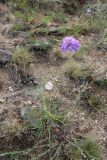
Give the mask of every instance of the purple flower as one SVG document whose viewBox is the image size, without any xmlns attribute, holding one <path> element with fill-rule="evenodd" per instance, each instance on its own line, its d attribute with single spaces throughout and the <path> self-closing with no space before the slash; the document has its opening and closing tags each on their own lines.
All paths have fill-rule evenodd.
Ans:
<svg viewBox="0 0 107 160">
<path fill-rule="evenodd" d="M 81 45 L 80 44 L 79 40 L 76 39 L 72 37 L 64 37 L 61 44 L 60 48 L 62 52 L 75 52 L 79 51 Z"/>
</svg>

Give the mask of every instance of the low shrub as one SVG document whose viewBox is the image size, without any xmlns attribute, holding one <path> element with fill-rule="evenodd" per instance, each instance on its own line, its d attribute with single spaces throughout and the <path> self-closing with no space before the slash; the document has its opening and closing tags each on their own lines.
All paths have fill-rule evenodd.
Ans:
<svg viewBox="0 0 107 160">
<path fill-rule="evenodd" d="M 77 62 L 74 60 L 70 60 L 66 62 L 63 67 L 63 70 L 65 74 L 70 75 L 68 76 L 72 79 L 75 79 L 80 80 L 78 79 L 83 80 L 90 80 L 91 78 L 92 71 L 90 69 L 86 64 L 84 64 Z"/>
<path fill-rule="evenodd" d="M 17 47 L 15 51 L 12 55 L 12 63 L 17 64 L 19 68 L 25 69 L 25 68 L 29 66 L 29 62 L 31 61 L 31 55 L 30 54 L 25 48 L 21 47 Z"/>
<path fill-rule="evenodd" d="M 78 160 L 82 159 L 87 160 L 93 160 L 91 159 L 97 160 L 101 160 L 101 155 L 100 157 L 99 149 L 97 143 L 89 139 L 85 139 L 77 140 L 75 138 L 74 143 L 73 147 L 71 143 L 71 145 L 69 144 L 68 143 L 65 147 L 65 154 L 67 154 L 67 158 L 68 156 L 70 160 Z"/>
<path fill-rule="evenodd" d="M 83 0 L 75 0 L 77 1 L 73 0 L 64 0 L 63 3 L 63 5 L 65 12 L 72 14 L 74 14 L 79 8 L 80 10 L 81 5 L 85 3 L 83 2 L 87 2 Z"/>
<path fill-rule="evenodd" d="M 103 103 L 105 102 L 104 97 L 100 96 L 98 92 L 97 94 L 94 90 L 93 92 L 91 87 L 90 89 L 88 89 L 84 92 L 81 94 L 81 98 L 80 102 L 81 106 L 82 106 L 87 110 L 93 114 L 100 112 L 104 109 L 105 104 Z"/>
</svg>

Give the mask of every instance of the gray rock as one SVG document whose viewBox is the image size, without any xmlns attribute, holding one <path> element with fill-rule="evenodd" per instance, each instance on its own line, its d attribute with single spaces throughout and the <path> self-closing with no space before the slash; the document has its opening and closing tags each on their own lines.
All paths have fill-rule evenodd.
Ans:
<svg viewBox="0 0 107 160">
<path fill-rule="evenodd" d="M 11 61 L 11 54 L 7 51 L 0 49 L 0 64 L 4 65 Z"/>
</svg>

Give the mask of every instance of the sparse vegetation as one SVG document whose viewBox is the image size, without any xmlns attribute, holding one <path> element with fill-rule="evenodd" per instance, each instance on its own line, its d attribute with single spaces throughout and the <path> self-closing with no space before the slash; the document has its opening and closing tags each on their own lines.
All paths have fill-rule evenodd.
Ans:
<svg viewBox="0 0 107 160">
<path fill-rule="evenodd" d="M 65 147 L 66 149 L 66 153 L 69 155 L 67 156 L 71 159 L 70 160 L 74 159 L 72 160 L 80 160 L 82 157 L 82 159 L 86 159 L 90 160 L 93 159 L 97 160 L 101 160 L 100 153 L 99 155 L 98 149 L 99 151 L 97 144 L 94 142 L 88 139 L 86 140 L 74 140 L 74 144 L 73 146 L 69 144 L 68 144 L 67 148 Z"/>
<path fill-rule="evenodd" d="M 78 60 L 82 60 L 84 56 L 84 55 L 89 54 L 89 53 L 93 48 L 93 44 L 89 43 L 86 43 L 86 45 L 85 43 L 77 53 L 75 56 Z"/>
<path fill-rule="evenodd" d="M 68 0 L 64 0 L 64 6 L 65 12 L 72 14 L 76 12 L 80 7 L 81 6 L 80 3 L 81 5 L 81 0 L 76 0 L 78 1 L 72 0 L 73 1 Z M 83 1 L 82 0 L 82 2 L 83 2 Z"/>
<path fill-rule="evenodd" d="M 103 79 L 100 81 L 95 82 L 100 86 L 100 87 L 105 88 L 107 87 L 107 79 Z"/>
<path fill-rule="evenodd" d="M 81 102 L 80 102 L 83 107 L 90 112 L 95 115 L 95 113 L 97 113 L 101 111 L 103 111 L 105 106 L 103 105 L 105 105 L 104 102 L 105 101 L 104 98 L 97 93 L 91 91 L 93 90 L 90 89 L 86 90 L 83 94 L 82 92 L 81 98 Z"/>
<path fill-rule="evenodd" d="M 96 39 L 96 45 L 97 49 L 101 50 L 105 52 L 107 49 L 107 31 L 105 29 L 104 31 L 100 33 Z M 99 42 L 98 40 L 99 38 Z"/>
<path fill-rule="evenodd" d="M 0 160 L 7 160 L 106 160 L 107 155 L 106 150 L 106 138 L 107 126 L 106 122 L 107 108 L 107 53 L 107 2 L 98 0 L 91 1 L 87 0 L 19 0 L 2 0 L 0 3 L 0 41 L 0 73 L 1 77 L 0 82 Z"/>
<path fill-rule="evenodd" d="M 19 67 L 20 68 L 24 69 L 29 66 L 29 62 L 31 61 L 31 55 L 30 54 L 25 48 L 21 47 L 17 47 L 15 51 L 12 55 L 12 63 L 17 64 Z"/>
<path fill-rule="evenodd" d="M 19 125 L 18 121 L 16 120 L 13 121 L 8 123 L 8 121 L 3 127 L 2 125 L 1 130 L 5 131 L 7 133 L 5 134 L 11 135 L 12 134 L 16 134 L 16 135 L 25 128 L 24 127 L 23 125 Z"/>
<path fill-rule="evenodd" d="M 50 13 L 46 13 L 48 14 L 43 17 L 42 18 L 41 23 L 44 24 L 49 25 L 47 24 L 55 22 L 60 23 L 65 23 L 66 21 L 66 20 L 65 16 L 63 12 L 54 12 L 52 13 L 51 11 Z"/>
<path fill-rule="evenodd" d="M 87 80 L 85 79 L 89 80 L 88 79 L 90 80 L 92 72 L 89 67 L 85 64 L 78 63 L 74 60 L 68 60 L 70 61 L 66 62 L 63 68 L 64 68 L 64 73 L 69 75 L 69 77 L 75 79 L 80 80 L 78 79 L 83 80 Z"/>
<path fill-rule="evenodd" d="M 6 154 L 9 154 L 10 154 L 12 158 L 18 158 L 22 155 L 25 155 L 31 157 L 31 159 L 41 159 L 44 157 L 43 156 L 48 158 L 49 160 L 49 156 L 52 159 L 61 158 L 62 160 L 65 156 L 67 160 L 71 159 L 78 160 L 83 157 L 83 158 L 87 158 L 90 160 L 93 158 L 96 160 L 98 159 L 99 160 L 101 159 L 100 156 L 97 145 L 94 142 L 87 139 L 70 139 L 72 140 L 67 139 L 65 134 L 68 134 L 65 132 L 64 134 L 64 131 L 66 128 L 68 124 L 67 118 L 67 114 L 65 113 L 59 114 L 58 111 L 58 107 L 63 104 L 62 103 L 59 99 L 52 100 L 48 97 L 46 98 L 42 98 L 41 100 L 42 106 L 41 110 L 38 110 L 35 108 L 28 110 L 28 112 L 24 112 L 27 114 L 23 115 L 23 118 L 26 119 L 30 124 L 31 129 L 33 127 L 36 129 L 35 136 L 39 138 L 39 140 L 32 148 L 25 151 L 11 152 Z M 39 155 L 39 149 L 38 151 L 37 146 L 42 149 L 42 151 Z M 3 154 L 0 154 L 0 156 L 1 158 Z M 6 153 L 4 153 L 5 156 Z M 56 140 L 57 138 L 57 142 Z M 38 145 L 39 143 L 39 147 Z"/>
<path fill-rule="evenodd" d="M 24 24 L 16 24 L 18 25 L 14 25 L 12 28 L 13 31 L 23 31 L 25 27 L 24 28 Z"/>
</svg>

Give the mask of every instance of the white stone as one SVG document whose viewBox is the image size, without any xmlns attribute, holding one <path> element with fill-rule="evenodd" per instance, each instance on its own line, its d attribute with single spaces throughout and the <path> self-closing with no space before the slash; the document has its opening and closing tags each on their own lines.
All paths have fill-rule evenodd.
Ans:
<svg viewBox="0 0 107 160">
<path fill-rule="evenodd" d="M 53 85 L 51 81 L 48 81 L 45 86 L 45 89 L 49 91 L 53 89 Z"/>
<path fill-rule="evenodd" d="M 4 103 L 6 101 L 2 98 L 0 98 L 0 103 Z"/>
<path fill-rule="evenodd" d="M 92 12 L 91 9 L 88 8 L 86 11 L 87 13 L 91 13 Z"/>
<path fill-rule="evenodd" d="M 30 100 L 26 102 L 29 104 L 30 106 L 32 103 Z"/>
<path fill-rule="evenodd" d="M 13 91 L 12 87 L 9 87 L 9 91 L 12 92 L 13 92 Z"/>
</svg>

